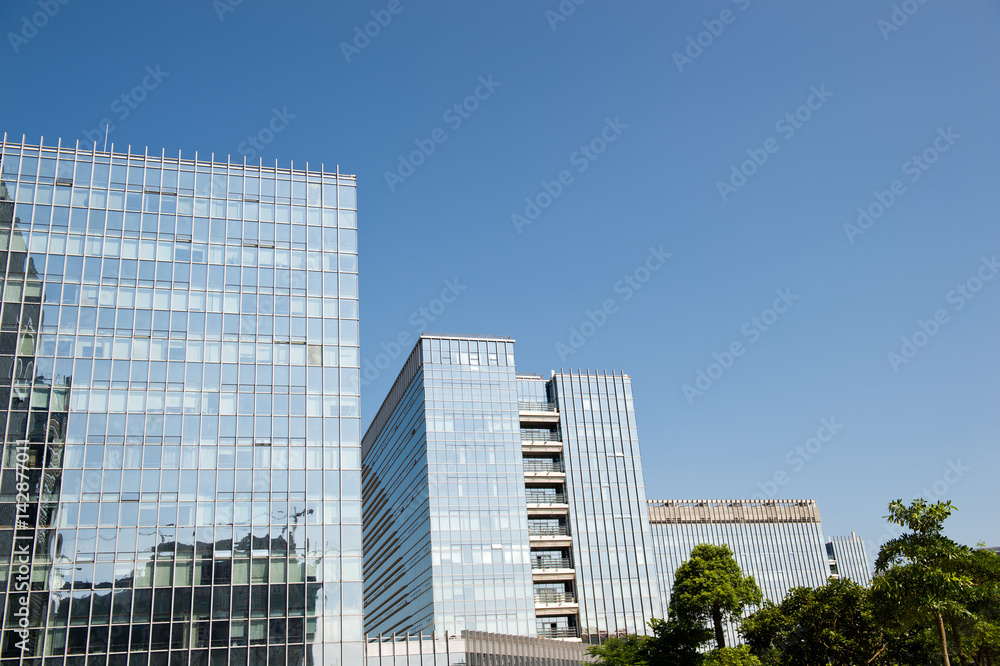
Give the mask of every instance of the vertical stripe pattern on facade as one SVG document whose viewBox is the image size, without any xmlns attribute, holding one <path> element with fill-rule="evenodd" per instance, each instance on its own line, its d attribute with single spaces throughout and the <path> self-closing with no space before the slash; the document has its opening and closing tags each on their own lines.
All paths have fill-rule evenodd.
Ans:
<svg viewBox="0 0 1000 666">
<path fill-rule="evenodd" d="M 779 603 L 789 589 L 800 586 L 815 587 L 824 585 L 830 575 L 819 512 L 815 500 L 650 500 L 648 504 L 656 564 L 665 610 L 669 604 L 669 596 L 677 569 L 689 558 L 694 547 L 699 544 L 728 545 L 744 574 L 753 576 L 765 598 Z M 733 626 L 726 626 L 727 644 L 739 643 L 739 637 Z"/>
<path fill-rule="evenodd" d="M 828 552 L 836 567 L 836 574 L 841 578 L 847 578 L 862 586 L 870 585 L 872 578 L 872 568 L 867 556 L 865 545 L 862 539 L 852 532 L 850 536 L 838 536 L 830 537 L 827 546 Z"/>
<path fill-rule="evenodd" d="M 584 640 L 599 640 L 605 636 L 647 632 L 646 622 L 662 615 L 655 564 L 651 559 L 653 546 L 646 508 L 646 500 L 630 377 L 624 374 L 567 372 L 555 374 L 552 379 L 553 391 L 560 416 L 566 468 L 566 483 L 573 540 L 573 555 L 579 599 L 580 633 Z"/>
</svg>

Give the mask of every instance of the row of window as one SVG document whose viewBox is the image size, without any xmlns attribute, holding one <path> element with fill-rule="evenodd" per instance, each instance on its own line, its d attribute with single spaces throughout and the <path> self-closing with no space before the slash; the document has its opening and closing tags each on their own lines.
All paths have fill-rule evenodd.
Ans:
<svg viewBox="0 0 1000 666">
<path fill-rule="evenodd" d="M 3 177 L 56 184 L 61 187 L 89 187 L 145 191 L 158 190 L 174 194 L 219 198 L 248 197 L 274 197 L 304 202 L 311 206 L 336 207 L 339 198 L 342 207 L 354 208 L 356 192 L 353 180 L 338 179 L 334 174 L 296 173 L 286 178 L 267 170 L 239 167 L 215 168 L 149 160 L 132 160 L 127 164 L 100 158 L 94 160 L 83 154 L 64 155 L 58 162 L 51 157 L 39 157 L 25 151 L 19 162 L 15 151 L 5 149 L 2 159 Z"/>
<path fill-rule="evenodd" d="M 308 229 L 294 225 L 279 228 L 277 241 L 273 233 L 258 239 L 256 225 L 251 229 L 229 223 L 228 246 L 225 223 L 213 226 L 210 238 L 207 225 L 193 240 L 189 233 L 179 239 L 171 235 L 116 238 L 106 233 L 105 229 L 91 230 L 90 235 L 83 235 L 83 228 L 78 233 L 48 232 L 36 228 L 30 232 L 16 224 L 12 232 L 3 229 L 0 248 L 14 252 L 30 252 L 35 254 L 104 256 L 108 258 L 154 260 L 199 264 L 220 264 L 319 270 L 321 251 L 327 270 L 336 270 L 336 253 L 354 256 L 357 251 L 357 232 L 353 229 Z M 276 242 L 293 242 L 306 248 L 275 247 Z M 345 256 L 342 261 L 356 263 L 356 256 L 352 259 Z M 268 225 L 261 225 L 264 232 L 274 231 Z"/>
<path fill-rule="evenodd" d="M 30 663 L 48 666 L 108 666 L 109 661 L 118 666 L 125 666 L 126 658 L 128 666 L 268 666 L 303 666 L 307 664 L 339 663 L 344 664 L 364 664 L 364 644 L 360 642 L 340 642 L 324 636 L 325 644 L 314 644 L 281 646 L 220 648 L 187 650 L 181 649 L 167 651 L 135 652 L 108 655 L 103 651 L 95 654 L 85 655 L 46 657 Z M 0 657 L 4 658 L 3 666 L 17 666 L 22 650 L 12 642 L 12 646 L 0 646 Z M 437 666 L 447 666 L 445 654 L 438 657 L 425 657 L 420 665 Z M 42 646 L 42 637 L 33 629 L 30 633 L 38 646 Z M 517 662 L 519 666 L 528 662 Z"/>
<path fill-rule="evenodd" d="M 287 200 L 275 202 L 273 198 L 268 201 L 196 198 L 189 196 L 163 195 L 157 192 L 134 192 L 94 190 L 63 188 L 22 182 L 16 185 L 16 194 L 9 189 L 7 183 L 0 183 L 0 199 L 22 206 L 52 207 L 53 226 L 64 227 L 64 214 L 59 210 L 68 210 L 71 203 L 74 210 L 116 213 L 223 219 L 251 222 L 274 222 L 279 225 L 300 224 L 315 227 L 334 228 L 340 225 L 340 213 L 356 213 L 345 204 L 340 210 L 335 205 L 323 208 L 289 204 Z M 110 235 L 122 235 L 114 233 L 117 223 L 113 223 Z M 39 223 L 48 224 L 43 218 Z"/>
</svg>

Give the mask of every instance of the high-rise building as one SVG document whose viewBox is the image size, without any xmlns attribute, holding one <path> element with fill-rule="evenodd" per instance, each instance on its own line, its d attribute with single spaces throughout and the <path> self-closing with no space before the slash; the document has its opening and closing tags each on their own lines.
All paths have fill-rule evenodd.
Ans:
<svg viewBox="0 0 1000 666">
<path fill-rule="evenodd" d="M 355 664 L 363 662 L 356 189 L 354 177 L 315 170 L 92 150 L 8 142 L 0 146 L 0 269 L 4 270 L 0 366 L 0 427 L 4 428 L 0 506 L 0 580 L 4 589 L 0 665 L 35 664 L 77 666 L 113 663 L 146 666 L 229 664 Z"/>
<path fill-rule="evenodd" d="M 669 604 L 669 596 L 677 569 L 688 559 L 694 547 L 699 544 L 728 545 L 744 574 L 753 576 L 766 599 L 779 603 L 789 589 L 800 586 L 817 587 L 825 584 L 831 573 L 818 509 L 815 500 L 649 500 L 649 516 L 653 537 L 653 548 L 665 609 Z M 732 625 L 726 624 L 727 644 L 735 644 L 741 640 Z"/>
<path fill-rule="evenodd" d="M 365 558 L 365 627 L 368 634 L 477 631 L 590 640 L 614 634 L 644 632 L 649 618 L 662 616 L 651 547 L 630 379 L 622 374 L 556 373 L 549 379 L 515 373 L 514 342 L 508 338 L 422 335 L 363 439 L 363 487 Z"/>
<path fill-rule="evenodd" d="M 826 545 L 827 553 L 830 563 L 831 575 L 837 578 L 844 578 L 849 579 L 860 585 L 865 586 L 870 585 L 872 578 L 872 570 L 868 560 L 864 541 L 852 531 L 850 536 L 830 537 Z"/>
<path fill-rule="evenodd" d="M 420 338 L 363 439 L 363 504 L 364 524 L 365 632 L 370 635 L 401 633 L 459 633 L 464 629 L 528 636 L 535 633 L 523 475 L 518 424 L 513 342 L 504 338 L 462 339 L 424 337 Z"/>
</svg>

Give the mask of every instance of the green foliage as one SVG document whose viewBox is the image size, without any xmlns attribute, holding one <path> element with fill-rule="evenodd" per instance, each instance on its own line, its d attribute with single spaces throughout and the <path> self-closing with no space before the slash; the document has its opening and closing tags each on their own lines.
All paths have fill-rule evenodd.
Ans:
<svg viewBox="0 0 1000 666">
<path fill-rule="evenodd" d="M 602 645 L 592 645 L 587 649 L 588 654 L 596 658 L 595 663 L 601 666 L 649 666 L 648 653 L 648 637 L 633 634 L 622 637 L 610 637 Z"/>
<path fill-rule="evenodd" d="M 655 618 L 648 623 L 654 632 L 648 643 L 650 666 L 698 666 L 702 661 L 703 655 L 698 649 L 712 639 L 712 632 L 703 626 L 687 624 L 674 617 L 667 621 Z"/>
<path fill-rule="evenodd" d="M 670 602 L 669 617 L 685 628 L 712 626 L 715 634 L 716 646 L 720 648 L 726 647 L 722 626 L 723 620 L 738 621 L 746 606 L 760 604 L 763 595 L 752 576 L 744 576 L 731 551 L 727 546 L 701 544 L 694 547 L 688 560 L 680 566 L 676 572 Z"/>
<path fill-rule="evenodd" d="M 967 614 L 953 615 L 949 617 L 953 635 L 957 635 L 962 646 L 959 656 L 960 660 L 966 655 L 977 664 L 992 663 L 1000 663 L 1000 555 L 988 550 L 973 550 L 965 564 L 965 570 L 973 582 L 973 589 L 966 602 Z"/>
<path fill-rule="evenodd" d="M 753 654 L 748 646 L 741 645 L 737 647 L 727 648 L 718 648 L 706 653 L 702 662 L 703 666 L 761 666 L 761 661 Z"/>
<path fill-rule="evenodd" d="M 1000 556 L 991 551 L 970 549 L 943 536 L 943 523 L 954 509 L 950 502 L 931 503 L 917 499 L 908 506 L 898 500 L 890 503 L 888 519 L 908 531 L 883 545 L 876 561 L 877 576 L 869 589 L 848 580 L 833 580 L 820 588 L 794 587 L 780 604 L 761 602 L 761 594 L 752 577 L 744 577 L 728 548 L 701 544 L 676 572 L 668 620 L 654 619 L 649 624 L 653 635 L 613 638 L 589 651 L 603 666 L 931 666 L 955 660 L 963 666 L 1000 666 Z M 757 611 L 741 621 L 745 644 L 727 649 L 721 639 L 722 620 L 738 620 L 745 607 L 759 604 Z M 704 654 L 700 652 L 714 637 L 717 648 Z"/>
<path fill-rule="evenodd" d="M 922 499 L 916 499 L 908 507 L 900 500 L 890 502 L 888 520 L 909 530 L 900 536 L 883 544 L 876 561 L 877 578 L 873 581 L 874 600 L 881 609 L 887 626 L 903 631 L 930 627 L 937 632 L 943 664 L 950 664 L 947 624 L 952 624 L 953 641 L 958 641 L 958 654 L 963 663 L 967 661 L 961 648 L 956 618 L 966 618 L 970 613 L 968 605 L 976 595 L 975 584 L 970 569 L 972 549 L 956 543 L 942 534 L 944 522 L 954 509 L 950 502 L 929 503 Z"/>
<path fill-rule="evenodd" d="M 767 601 L 762 608 L 743 620 L 741 631 L 747 644 L 765 663 L 780 666 L 796 666 L 806 664 L 845 666 L 868 663 L 887 648 L 887 642 L 876 618 L 869 591 L 849 580 L 831 580 L 825 586 L 818 588 L 799 587 L 790 590 L 780 605 Z"/>
</svg>

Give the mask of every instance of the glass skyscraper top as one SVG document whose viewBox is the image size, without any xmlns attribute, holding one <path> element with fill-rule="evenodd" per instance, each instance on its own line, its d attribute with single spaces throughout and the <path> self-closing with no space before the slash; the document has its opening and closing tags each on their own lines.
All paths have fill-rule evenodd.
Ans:
<svg viewBox="0 0 1000 666">
<path fill-rule="evenodd" d="M 595 640 L 619 633 L 644 632 L 649 618 L 661 617 L 629 378 L 624 375 L 560 373 L 549 379 L 515 373 L 514 342 L 507 338 L 423 335 L 363 439 L 363 486 L 365 557 L 365 622 L 367 634 L 481 631 L 553 638 Z"/>
<path fill-rule="evenodd" d="M 0 340 L 0 425 L 4 432 L 0 492 L 0 581 L 3 592 L 0 664 L 180 666 L 210 664 L 359 664 L 362 659 L 362 565 L 356 190 L 354 177 L 325 172 L 12 143 L 0 145 L 0 269 L 4 270 Z"/>
</svg>

